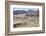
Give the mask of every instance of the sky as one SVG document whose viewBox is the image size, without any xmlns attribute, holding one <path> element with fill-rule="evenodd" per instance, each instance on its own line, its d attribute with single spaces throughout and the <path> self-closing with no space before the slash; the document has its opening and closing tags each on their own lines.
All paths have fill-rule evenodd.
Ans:
<svg viewBox="0 0 46 36">
<path fill-rule="evenodd" d="M 28 11 L 30 9 L 36 11 L 39 9 L 37 8 L 13 8 L 13 11 L 20 10 L 24 10 Z"/>
</svg>

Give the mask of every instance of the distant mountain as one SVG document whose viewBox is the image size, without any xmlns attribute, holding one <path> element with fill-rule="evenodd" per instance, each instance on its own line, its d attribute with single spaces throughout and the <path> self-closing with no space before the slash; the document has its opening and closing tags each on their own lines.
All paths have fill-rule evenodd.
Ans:
<svg viewBox="0 0 46 36">
<path fill-rule="evenodd" d="M 23 10 L 15 10 L 17 11 L 13 11 L 13 13 L 17 14 L 21 13 L 19 14 L 28 13 L 32 13 L 36 11 L 32 10 L 27 10 L 29 11 Z"/>
<path fill-rule="evenodd" d="M 35 10 L 28 9 L 28 11 L 26 10 L 17 10 L 15 11 L 14 9 L 13 13 L 14 15 L 19 14 L 23 14 L 30 15 L 34 15 L 39 14 L 39 10 L 35 11 Z"/>
</svg>

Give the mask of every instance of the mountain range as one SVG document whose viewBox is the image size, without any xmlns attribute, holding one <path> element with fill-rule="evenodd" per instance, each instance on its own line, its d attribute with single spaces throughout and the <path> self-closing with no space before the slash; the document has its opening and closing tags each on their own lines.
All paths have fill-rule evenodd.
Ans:
<svg viewBox="0 0 46 36">
<path fill-rule="evenodd" d="M 13 13 L 14 15 L 19 14 L 32 14 L 30 15 L 35 14 L 39 14 L 39 10 L 35 10 L 37 11 L 29 9 L 27 10 L 14 10 Z"/>
</svg>

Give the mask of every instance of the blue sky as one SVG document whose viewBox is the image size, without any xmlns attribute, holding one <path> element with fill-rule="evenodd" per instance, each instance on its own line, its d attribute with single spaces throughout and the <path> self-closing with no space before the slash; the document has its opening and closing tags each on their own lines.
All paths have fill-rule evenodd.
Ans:
<svg viewBox="0 0 46 36">
<path fill-rule="evenodd" d="M 28 9 L 34 10 L 35 11 L 39 9 L 37 8 L 13 8 L 13 11 L 20 10 L 27 10 L 28 12 Z"/>
</svg>

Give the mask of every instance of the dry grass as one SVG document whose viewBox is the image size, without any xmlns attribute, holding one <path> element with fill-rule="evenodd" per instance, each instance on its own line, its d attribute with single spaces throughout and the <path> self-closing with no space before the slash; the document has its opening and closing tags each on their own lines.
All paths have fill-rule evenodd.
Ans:
<svg viewBox="0 0 46 36">
<path fill-rule="evenodd" d="M 14 27 L 38 27 L 39 25 L 39 17 L 37 16 L 31 16 L 33 17 L 29 16 L 23 16 L 19 17 L 17 16 L 13 16 L 14 20 L 13 18 L 13 24 L 17 26 Z M 21 25 L 18 25 L 19 24 Z"/>
</svg>

